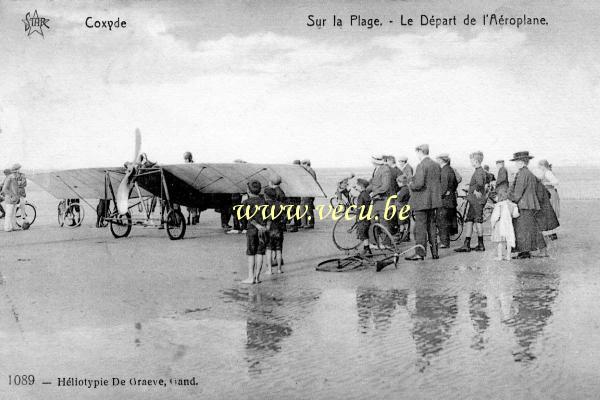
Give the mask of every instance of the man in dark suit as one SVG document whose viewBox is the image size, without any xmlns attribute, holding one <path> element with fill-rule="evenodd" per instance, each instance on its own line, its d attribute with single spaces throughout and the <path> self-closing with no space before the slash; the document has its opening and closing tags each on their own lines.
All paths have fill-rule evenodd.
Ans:
<svg viewBox="0 0 600 400">
<path fill-rule="evenodd" d="M 440 239 L 440 248 L 448 248 L 450 244 L 450 235 L 457 233 L 456 209 L 457 205 L 457 195 L 456 191 L 458 184 L 454 170 L 450 165 L 450 159 L 448 154 L 441 154 L 436 158 L 441 167 L 441 185 L 442 207 L 437 210 L 437 223 Z"/>
<path fill-rule="evenodd" d="M 415 220 L 415 227 L 414 234 L 416 244 L 422 245 L 424 248 L 417 248 L 414 255 L 405 259 L 410 261 L 423 260 L 426 255 L 426 250 L 427 242 L 430 242 L 432 259 L 438 259 L 437 233 L 436 230 L 436 210 L 442 206 L 441 191 L 441 169 L 439 165 L 429 158 L 429 146 L 426 144 L 418 146 L 415 150 L 420 161 L 416 168 L 412 181 L 409 185 L 411 192 L 410 204 Z"/>
<path fill-rule="evenodd" d="M 503 186 L 508 189 L 509 183 L 508 174 L 507 170 L 504 165 L 504 160 L 499 160 L 495 162 L 498 169 L 496 183 L 496 190 L 502 186 Z"/>
</svg>

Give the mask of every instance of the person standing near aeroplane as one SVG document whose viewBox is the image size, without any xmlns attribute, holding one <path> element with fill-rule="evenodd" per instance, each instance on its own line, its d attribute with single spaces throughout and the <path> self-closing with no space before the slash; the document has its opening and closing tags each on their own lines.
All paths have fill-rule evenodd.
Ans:
<svg viewBox="0 0 600 400">
<path fill-rule="evenodd" d="M 194 225 L 199 223 L 200 211 L 200 209 L 195 207 L 187 207 L 188 213 L 187 225 Z M 185 164 L 186 163 L 194 163 L 192 153 L 188 151 L 186 151 L 183 156 Z"/>
</svg>

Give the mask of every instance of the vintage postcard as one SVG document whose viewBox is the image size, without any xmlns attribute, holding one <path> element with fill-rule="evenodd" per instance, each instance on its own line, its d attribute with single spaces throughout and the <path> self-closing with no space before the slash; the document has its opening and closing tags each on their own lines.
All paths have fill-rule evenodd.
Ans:
<svg viewBox="0 0 600 400">
<path fill-rule="evenodd" d="M 600 3 L 592 1 L 452 0 L 301 1 L 247 0 L 0 0 L 0 399 L 599 399 L 600 312 L 598 227 L 600 223 Z"/>
</svg>

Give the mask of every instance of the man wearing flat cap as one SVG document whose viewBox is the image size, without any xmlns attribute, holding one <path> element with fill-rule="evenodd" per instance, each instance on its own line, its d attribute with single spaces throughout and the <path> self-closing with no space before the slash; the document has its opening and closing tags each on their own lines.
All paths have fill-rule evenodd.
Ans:
<svg viewBox="0 0 600 400">
<path fill-rule="evenodd" d="M 399 168 L 402 172 L 407 178 L 409 182 L 412 180 L 413 175 L 414 175 L 412 166 L 408 163 L 408 157 L 404 156 L 399 156 L 398 159 L 397 164 Z"/>
<path fill-rule="evenodd" d="M 372 156 L 372 162 L 375 168 L 369 185 L 366 189 L 370 194 L 373 201 L 373 211 L 379 223 L 389 230 L 389 226 L 388 221 L 384 218 L 385 206 L 392 183 L 391 182 L 392 176 L 390 168 L 384 161 L 383 156 Z"/>
<path fill-rule="evenodd" d="M 415 261 L 425 259 L 427 244 L 429 242 L 433 260 L 439 258 L 437 240 L 436 215 L 436 210 L 442 206 L 441 189 L 441 167 L 429 157 L 429 146 L 425 144 L 416 147 L 415 151 L 420 161 L 416 168 L 415 174 L 412 181 L 408 184 L 411 192 L 410 203 L 412 213 L 413 212 L 415 223 L 414 235 L 416 244 L 423 246 L 422 248 L 417 248 L 414 255 L 410 257 L 406 257 L 406 260 Z"/>
<path fill-rule="evenodd" d="M 444 153 L 437 156 L 437 160 L 441 167 L 441 187 L 442 205 L 437 212 L 437 223 L 440 239 L 440 248 L 448 248 L 450 244 L 450 236 L 457 233 L 456 206 L 457 208 L 457 194 L 456 192 L 458 185 L 454 170 L 450 164 L 450 158 L 448 154 Z"/>
<path fill-rule="evenodd" d="M 26 213 L 26 209 L 25 205 L 26 201 L 26 192 L 25 188 L 27 185 L 27 180 L 24 174 L 20 172 L 21 166 L 18 162 L 12 166 L 11 170 L 15 177 L 18 187 L 19 202 L 19 206 L 21 211 L 21 215 L 24 220 L 27 216 Z"/>
<path fill-rule="evenodd" d="M 4 206 L 6 214 L 4 224 L 4 231 L 9 232 L 18 229 L 15 216 L 17 204 L 19 203 L 18 186 L 14 172 L 10 169 L 5 169 L 4 172 L 5 178 L 0 195 L 4 200 Z"/>
</svg>

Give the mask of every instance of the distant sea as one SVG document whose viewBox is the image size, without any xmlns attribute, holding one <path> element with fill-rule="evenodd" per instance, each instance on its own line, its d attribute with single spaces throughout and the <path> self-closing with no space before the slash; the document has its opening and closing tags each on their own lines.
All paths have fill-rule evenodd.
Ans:
<svg viewBox="0 0 600 400">
<path fill-rule="evenodd" d="M 558 190 L 561 199 L 578 200 L 591 200 L 600 199 L 600 167 L 578 167 L 568 166 L 566 167 L 554 167 L 553 172 L 559 181 Z M 372 174 L 372 167 L 363 167 L 359 168 L 316 168 L 317 176 L 318 180 L 328 196 L 332 196 L 335 192 L 336 184 L 338 180 L 353 173 L 358 177 L 369 179 Z M 468 184 L 472 174 L 472 169 L 462 167 L 458 167 L 459 172 L 463 178 L 461 185 Z M 516 171 L 509 168 L 510 179 L 512 180 Z M 492 167 L 491 172 L 496 175 L 496 170 Z"/>
</svg>

